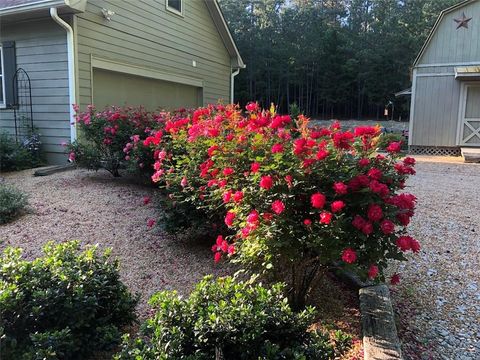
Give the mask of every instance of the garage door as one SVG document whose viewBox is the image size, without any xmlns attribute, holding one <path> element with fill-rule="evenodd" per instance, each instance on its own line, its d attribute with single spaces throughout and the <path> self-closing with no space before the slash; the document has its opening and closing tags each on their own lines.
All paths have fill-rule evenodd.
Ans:
<svg viewBox="0 0 480 360">
<path fill-rule="evenodd" d="M 134 106 L 143 105 L 149 110 L 164 109 L 173 109 L 183 107 L 187 108 L 200 106 L 202 103 L 202 89 L 198 87 L 133 75 L 100 69 L 93 69 L 93 100 L 96 107 L 100 109 L 106 106 L 113 105 L 121 106 L 126 105 Z"/>
</svg>

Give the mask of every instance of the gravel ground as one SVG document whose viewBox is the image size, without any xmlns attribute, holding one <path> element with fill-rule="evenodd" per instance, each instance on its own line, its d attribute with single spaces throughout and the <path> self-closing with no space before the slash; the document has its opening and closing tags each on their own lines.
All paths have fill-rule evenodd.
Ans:
<svg viewBox="0 0 480 360">
<path fill-rule="evenodd" d="M 360 126 L 374 126 L 379 125 L 393 132 L 400 133 L 404 130 L 408 130 L 409 126 L 409 122 L 389 121 L 365 120 L 341 120 L 337 122 L 339 122 L 344 129 L 349 129 L 354 128 Z M 313 120 L 313 123 L 319 126 L 330 126 L 333 122 L 338 120 Z"/>
<path fill-rule="evenodd" d="M 412 256 L 409 262 L 392 266 L 391 271 L 396 271 L 401 274 L 401 284 L 392 289 L 392 296 L 398 313 L 400 336 L 403 343 L 403 351 L 406 359 L 430 359 L 453 360 L 480 359 L 480 187 L 480 164 L 463 164 L 459 158 L 438 158 L 418 157 L 417 172 L 408 182 L 408 191 L 418 196 L 418 204 L 416 214 L 412 222 L 410 231 L 423 245 L 420 253 Z"/>
<path fill-rule="evenodd" d="M 148 218 L 158 218 L 159 210 L 155 208 L 154 201 L 145 206 L 142 199 L 146 196 L 154 197 L 156 192 L 154 188 L 140 185 L 127 178 L 113 178 L 105 171 L 91 172 L 84 170 L 74 170 L 43 177 L 32 177 L 33 169 L 19 172 L 0 175 L 6 182 L 15 184 L 29 195 L 30 208 L 29 213 L 11 223 L 0 226 L 0 250 L 9 245 L 18 246 L 25 249 L 24 253 L 29 259 L 40 255 L 42 246 L 48 241 L 80 240 L 82 244 L 99 244 L 101 248 L 113 247 L 113 255 L 120 259 L 122 279 L 132 291 L 141 293 L 142 297 L 137 311 L 142 319 L 149 313 L 146 301 L 155 291 L 174 289 L 186 295 L 198 280 L 206 274 L 225 275 L 227 266 L 215 266 L 209 246 L 192 242 L 185 236 L 166 235 L 157 225 L 150 229 L 146 226 Z"/>
</svg>

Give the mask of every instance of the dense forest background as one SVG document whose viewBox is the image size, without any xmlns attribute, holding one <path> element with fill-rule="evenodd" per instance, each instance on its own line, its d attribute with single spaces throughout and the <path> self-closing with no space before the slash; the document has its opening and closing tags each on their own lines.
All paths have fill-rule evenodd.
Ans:
<svg viewBox="0 0 480 360">
<path fill-rule="evenodd" d="M 392 101 L 395 105 L 395 120 L 400 116 L 407 119 L 409 98 L 395 98 L 394 93 L 410 87 L 410 68 L 441 10 L 462 1 L 460 0 L 220 0 L 220 4 L 247 68 L 242 70 L 236 78 L 235 101 L 244 104 L 251 100 L 256 100 L 266 107 L 272 102 L 278 105 L 282 112 L 287 112 L 289 104 L 295 103 L 307 115 L 323 119 L 335 118 L 348 119 L 383 119 L 385 105 Z"/>
</svg>

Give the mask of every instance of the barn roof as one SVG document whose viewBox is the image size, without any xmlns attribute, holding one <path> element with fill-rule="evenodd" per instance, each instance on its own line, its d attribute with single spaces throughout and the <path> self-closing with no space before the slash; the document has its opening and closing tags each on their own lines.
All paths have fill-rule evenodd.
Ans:
<svg viewBox="0 0 480 360">
<path fill-rule="evenodd" d="M 479 0 L 467 0 L 458 4 L 445 9 L 441 12 L 427 38 L 421 49 L 414 62 L 413 67 L 417 66 L 419 61 L 425 52 L 441 22 L 445 16 L 446 15 L 454 11 L 467 5 L 475 2 Z"/>
</svg>

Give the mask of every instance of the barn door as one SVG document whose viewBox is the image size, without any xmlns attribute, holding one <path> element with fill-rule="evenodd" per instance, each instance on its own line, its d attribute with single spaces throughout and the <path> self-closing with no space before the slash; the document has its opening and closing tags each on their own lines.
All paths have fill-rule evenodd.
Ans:
<svg viewBox="0 0 480 360">
<path fill-rule="evenodd" d="M 469 85 L 471 84 L 465 86 L 462 111 L 463 115 L 460 124 L 460 145 L 467 146 L 480 146 L 480 85 Z"/>
</svg>

